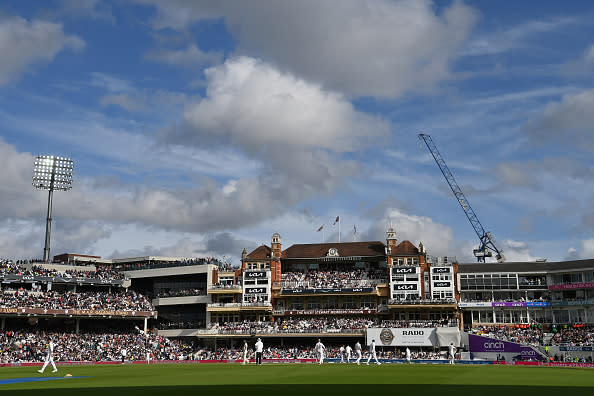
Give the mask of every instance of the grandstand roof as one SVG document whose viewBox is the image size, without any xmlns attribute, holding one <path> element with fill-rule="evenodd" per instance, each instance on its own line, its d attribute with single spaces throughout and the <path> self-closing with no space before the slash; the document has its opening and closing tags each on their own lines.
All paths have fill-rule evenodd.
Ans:
<svg viewBox="0 0 594 396">
<path fill-rule="evenodd" d="M 247 255 L 246 260 L 257 260 L 270 259 L 271 255 L 271 248 L 265 245 L 261 245 Z"/>
<path fill-rule="evenodd" d="M 381 256 L 385 255 L 385 245 L 380 241 L 369 241 L 367 242 L 328 243 L 316 244 L 295 244 L 283 251 L 282 258 L 285 259 L 310 258 L 318 258 L 328 256 L 330 249 L 335 248 L 338 252 L 338 256 L 343 257 L 349 257 L 356 256 L 360 257 L 369 256 Z"/>
<path fill-rule="evenodd" d="M 391 252 L 391 256 L 398 255 L 418 255 L 419 253 L 419 249 L 413 244 L 409 241 L 408 240 L 404 240 L 394 248 Z"/>
<path fill-rule="evenodd" d="M 577 270 L 594 269 L 594 259 L 589 259 L 585 260 L 575 260 L 559 262 L 517 262 L 495 263 L 467 263 L 459 265 L 458 273 L 491 273 L 503 272 L 514 273 L 545 272 L 568 271 Z"/>
</svg>

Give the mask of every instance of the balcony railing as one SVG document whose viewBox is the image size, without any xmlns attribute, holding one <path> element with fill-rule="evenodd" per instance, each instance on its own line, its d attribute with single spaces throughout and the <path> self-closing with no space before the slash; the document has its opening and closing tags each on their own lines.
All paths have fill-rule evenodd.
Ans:
<svg viewBox="0 0 594 396">
<path fill-rule="evenodd" d="M 218 331 L 213 334 L 242 334 L 249 335 L 272 334 L 360 334 L 364 332 L 363 328 L 358 329 L 210 329 Z"/>
<path fill-rule="evenodd" d="M 272 307 L 271 303 L 267 302 L 254 302 L 246 303 L 248 302 L 244 303 L 209 303 L 207 306 L 210 308 L 223 308 L 254 307 Z"/>
<path fill-rule="evenodd" d="M 281 308 L 274 309 L 273 314 L 280 315 L 340 315 L 365 315 L 374 314 L 382 311 L 373 307 L 363 307 L 361 308 L 328 308 L 306 309 L 301 309 L 289 308 L 285 309 Z"/>
<path fill-rule="evenodd" d="M 573 300 L 555 300 L 551 302 L 552 306 L 575 306 L 590 305 L 594 305 L 594 299 L 577 299 Z"/>
<path fill-rule="evenodd" d="M 302 290 L 333 289 L 346 289 L 371 287 L 374 288 L 379 284 L 388 284 L 388 279 L 362 279 L 360 280 L 346 280 L 337 285 L 331 282 L 327 284 L 320 284 L 314 281 L 288 281 L 274 282 L 274 286 L 289 290 L 295 289 Z"/>
<path fill-rule="evenodd" d="M 231 290 L 229 291 L 236 290 L 242 290 L 242 286 L 240 285 L 225 285 L 219 284 L 221 285 L 212 285 L 208 287 L 208 290 L 218 290 L 216 291 L 225 290 Z"/>
<path fill-rule="evenodd" d="M 420 300 L 422 299 L 412 300 L 390 299 L 388 303 L 390 305 L 428 305 L 451 304 L 456 304 L 458 300 L 452 299 L 432 299 Z"/>
</svg>

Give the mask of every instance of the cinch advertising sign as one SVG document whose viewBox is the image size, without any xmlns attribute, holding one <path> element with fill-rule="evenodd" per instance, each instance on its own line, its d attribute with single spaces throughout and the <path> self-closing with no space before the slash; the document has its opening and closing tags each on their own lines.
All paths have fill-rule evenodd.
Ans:
<svg viewBox="0 0 594 396">
<path fill-rule="evenodd" d="M 492 338 L 469 334 L 468 336 L 470 352 L 481 353 L 514 353 L 520 355 L 523 360 L 544 360 L 544 358 L 531 347 Z"/>
</svg>

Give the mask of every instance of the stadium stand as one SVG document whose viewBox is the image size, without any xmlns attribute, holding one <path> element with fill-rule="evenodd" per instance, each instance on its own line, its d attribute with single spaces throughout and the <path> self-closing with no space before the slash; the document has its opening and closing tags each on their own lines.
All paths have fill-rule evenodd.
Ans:
<svg viewBox="0 0 594 396">
<path fill-rule="evenodd" d="M 594 330 L 594 259 L 552 263 L 495 263 L 487 265 L 458 263 L 454 257 L 432 257 L 421 243 L 398 242 L 392 228 L 386 231 L 386 241 L 298 244 L 283 249 L 280 234 L 273 233 L 270 246 L 262 245 L 250 252 L 243 250 L 240 267 L 216 258 L 137 257 L 108 260 L 95 256 L 65 254 L 50 264 L 34 260 L 0 260 L 0 316 L 2 320 L 2 350 L 4 360 L 37 359 L 35 337 L 45 331 L 68 345 L 59 359 L 119 360 L 120 356 L 114 345 L 121 341 L 140 345 L 131 352 L 130 359 L 142 359 L 148 344 L 155 359 L 225 359 L 238 357 L 240 340 L 248 339 L 252 349 L 254 335 L 262 336 L 266 341 L 265 358 L 315 357 L 312 349 L 318 336 L 324 338 L 330 358 L 336 356 L 340 344 L 366 343 L 370 330 L 386 336 L 378 342 L 381 357 L 402 358 L 404 348 L 411 345 L 413 358 L 442 359 L 444 340 L 455 339 L 457 329 L 464 331 L 463 336 L 475 335 L 531 347 L 553 359 L 586 359 Z M 403 341 L 409 329 L 416 334 L 427 333 L 420 347 Z M 145 345 L 139 332 L 132 330 L 134 324 L 147 331 L 149 341 Z M 64 328 L 62 332 L 51 331 L 56 326 Z"/>
<path fill-rule="evenodd" d="M 0 308 L 34 308 L 60 310 L 87 310 L 110 311 L 153 311 L 154 309 L 150 302 L 143 296 L 132 291 L 116 293 L 96 292 L 58 292 L 52 291 L 46 292 L 42 292 L 22 290 L 6 290 L 5 288 L 0 296 Z"/>
</svg>

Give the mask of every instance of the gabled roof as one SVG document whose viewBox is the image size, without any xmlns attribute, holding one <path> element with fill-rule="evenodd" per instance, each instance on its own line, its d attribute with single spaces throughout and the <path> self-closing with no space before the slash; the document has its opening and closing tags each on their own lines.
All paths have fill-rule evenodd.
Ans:
<svg viewBox="0 0 594 396">
<path fill-rule="evenodd" d="M 248 254 L 245 260 L 259 260 L 270 259 L 271 255 L 271 248 L 265 245 L 262 245 L 257 248 Z"/>
<path fill-rule="evenodd" d="M 308 258 L 315 258 L 326 257 L 330 249 L 334 248 L 338 250 L 338 256 L 343 257 L 350 257 L 355 256 L 359 257 L 372 256 L 385 256 L 385 244 L 379 241 L 371 241 L 369 242 L 328 243 L 316 244 L 295 244 L 283 251 L 282 258 L 285 259 Z"/>
<path fill-rule="evenodd" d="M 410 256 L 411 255 L 418 255 L 419 251 L 417 247 L 413 245 L 410 241 L 406 240 L 404 240 L 399 244 L 391 251 L 391 255 L 393 256 L 398 255 Z"/>
</svg>

